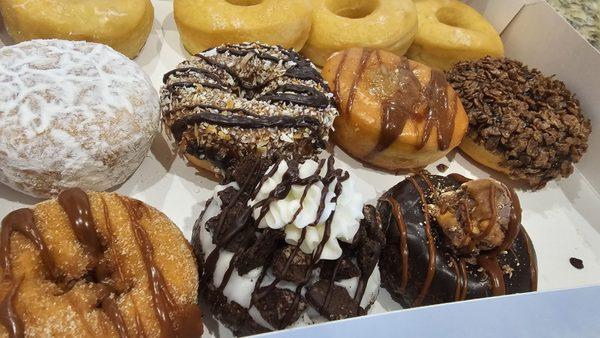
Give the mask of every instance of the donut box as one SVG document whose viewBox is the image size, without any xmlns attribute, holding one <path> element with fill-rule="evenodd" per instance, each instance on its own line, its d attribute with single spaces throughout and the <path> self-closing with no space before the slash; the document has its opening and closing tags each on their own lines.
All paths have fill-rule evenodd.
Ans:
<svg viewBox="0 0 600 338">
<path fill-rule="evenodd" d="M 600 215 L 596 206 L 600 205 L 600 174 L 596 171 L 594 155 L 600 148 L 600 135 L 592 132 L 589 152 L 576 167 L 575 173 L 570 178 L 551 182 L 543 189 L 538 191 L 518 190 L 523 210 L 523 224 L 535 244 L 538 262 L 539 280 L 537 293 L 456 303 L 407 311 L 402 311 L 385 290 L 381 290 L 369 316 L 275 333 L 271 336 L 364 336 L 377 327 L 377 333 L 390 335 L 401 332 L 424 334 L 417 328 L 430 318 L 441 318 L 439 325 L 432 325 L 428 335 L 447 335 L 452 326 L 450 313 L 474 318 L 489 311 L 524 308 L 532 304 L 548 309 L 557 304 L 567 307 L 587 298 L 598 297 L 598 289 L 582 288 L 588 286 L 600 286 L 600 226 L 596 221 Z M 577 94 L 583 109 L 592 120 L 592 129 L 600 130 L 600 98 L 595 92 L 600 86 L 600 54 L 543 1 L 495 0 L 472 0 L 466 2 L 483 14 L 501 34 L 506 50 L 506 55 L 538 68 L 545 74 L 556 74 Z M 193 225 L 217 184 L 213 179 L 200 175 L 173 152 L 166 132 L 156 137 L 144 162 L 131 178 L 114 190 L 119 193 L 139 199 L 165 213 L 183 232 L 187 239 L 191 237 Z M 172 2 L 167 0 L 154 0 L 155 18 L 150 36 L 142 52 L 135 60 L 149 75 L 155 87 L 159 91 L 165 73 L 190 56 L 182 46 L 174 20 Z M 332 148 L 338 165 L 352 169 L 359 189 L 372 203 L 379 196 L 404 178 L 371 169 L 350 157 L 340 149 Z M 436 164 L 443 164 L 449 167 L 447 173 L 455 172 L 468 177 L 487 178 L 491 175 L 456 151 L 427 168 L 436 175 Z M 0 185 L 0 210 L 3 216 L 13 210 L 34 204 L 40 201 Z M 205 321 L 204 337 L 232 337 L 231 331 L 208 315 Z M 569 318 L 583 318 L 599 311 L 582 304 Z M 573 257 L 583 260 L 585 269 L 576 269 L 568 261 Z M 504 336 L 507 331 L 487 332 L 482 330 L 481 334 Z M 0 33 L 2 44 L 11 43 L 5 31 Z M 555 313 L 541 311 L 540 315 L 551 319 Z M 516 325 L 512 330 L 526 329 L 525 324 Z M 400 325 L 405 325 L 406 330 L 397 331 Z"/>
</svg>

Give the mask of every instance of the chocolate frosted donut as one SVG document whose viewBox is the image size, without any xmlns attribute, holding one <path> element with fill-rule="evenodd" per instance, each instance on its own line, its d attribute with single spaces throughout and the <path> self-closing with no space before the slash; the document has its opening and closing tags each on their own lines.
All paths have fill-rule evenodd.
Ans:
<svg viewBox="0 0 600 338">
<path fill-rule="evenodd" d="M 479 180 L 471 181 L 459 175 L 453 174 L 448 177 L 420 174 L 408 178 L 391 189 L 381 198 L 378 206 L 388 241 L 381 255 L 380 266 L 383 286 L 387 289 L 395 300 L 405 307 L 412 307 L 493 296 L 533 291 L 537 290 L 537 263 L 534 249 L 525 229 L 520 225 L 521 213 L 518 199 L 512 190 L 494 180 Z"/>
<path fill-rule="evenodd" d="M 254 43 L 245 43 L 236 45 L 226 45 L 203 52 L 180 64 L 176 69 L 165 74 L 161 95 L 163 120 L 177 144 L 179 152 L 185 156 L 193 166 L 215 172 L 221 176 L 240 159 L 250 155 L 271 158 L 275 153 L 287 157 L 309 157 L 325 146 L 330 128 L 338 113 L 332 100 L 332 95 L 314 65 L 292 50 Z"/>
<path fill-rule="evenodd" d="M 3 219 L 0 235 L 0 335 L 12 337 L 190 337 L 201 336 L 203 329 L 200 310 L 197 305 L 198 275 L 190 246 L 176 226 L 161 213 L 139 201 L 111 193 L 87 193 L 77 188 L 64 191 L 55 199 L 41 203 L 30 209 L 20 209 L 12 212 Z"/>
<path fill-rule="evenodd" d="M 227 185 L 218 187 L 194 226 L 192 245 L 203 266 L 200 293 L 217 318 L 239 335 L 245 335 L 309 324 L 320 321 L 341 319 L 365 314 L 377 297 L 380 281 L 377 264 L 385 239 L 380 227 L 380 218 L 374 206 L 363 206 L 364 198 L 354 187 L 354 182 L 348 172 L 334 168 L 333 158 L 318 162 L 308 160 L 302 163 L 295 161 L 280 161 L 268 168 L 260 161 L 246 161 L 237 166 L 234 172 L 235 181 Z"/>
</svg>

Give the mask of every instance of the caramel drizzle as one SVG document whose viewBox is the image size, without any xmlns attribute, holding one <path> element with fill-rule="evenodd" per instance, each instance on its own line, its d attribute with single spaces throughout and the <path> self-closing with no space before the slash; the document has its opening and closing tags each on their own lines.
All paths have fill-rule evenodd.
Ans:
<svg viewBox="0 0 600 338">
<path fill-rule="evenodd" d="M 391 206 L 393 215 L 396 221 L 400 236 L 400 250 L 402 261 L 402 278 L 400 286 L 400 290 L 403 291 L 405 290 L 408 282 L 408 269 L 409 261 L 408 263 L 409 254 L 407 236 L 407 226 L 405 222 L 400 204 L 392 197 L 382 200 L 388 202 Z"/>
<path fill-rule="evenodd" d="M 382 101 L 381 124 L 381 129 L 378 142 L 367 156 L 369 158 L 387 149 L 401 134 L 408 120 L 421 118 L 419 111 L 425 104 L 424 129 L 416 149 L 422 149 L 427 143 L 435 126 L 437 131 L 438 147 L 442 150 L 448 149 L 450 145 L 454 131 L 455 120 L 458 98 L 455 94 L 451 103 L 448 96 L 449 85 L 443 73 L 436 70 L 431 70 L 431 77 L 427 87 L 423 86 L 411 70 L 408 59 L 404 58 L 389 72 L 396 73 L 401 77 L 399 88 L 387 99 Z M 350 117 L 356 92 L 365 72 L 373 51 L 369 49 L 363 49 L 348 96 L 345 112 Z M 345 51 L 337 68 L 335 78 L 335 95 L 341 107 L 341 87 L 340 80 L 349 51 Z M 379 51 L 375 52 L 383 71 L 385 71 Z"/>
<path fill-rule="evenodd" d="M 419 183 L 411 175 L 408 178 L 418 192 L 422 204 L 425 221 L 425 230 L 427 238 L 428 250 L 428 255 L 429 259 L 427 271 L 423 286 L 422 287 L 420 292 L 412 305 L 413 306 L 419 306 L 421 305 L 429 290 L 435 274 L 435 269 L 436 259 L 435 255 L 436 251 L 434 239 L 431 230 L 431 226 L 429 214 L 426 209 L 427 202 L 425 196 L 425 194 Z"/>
</svg>

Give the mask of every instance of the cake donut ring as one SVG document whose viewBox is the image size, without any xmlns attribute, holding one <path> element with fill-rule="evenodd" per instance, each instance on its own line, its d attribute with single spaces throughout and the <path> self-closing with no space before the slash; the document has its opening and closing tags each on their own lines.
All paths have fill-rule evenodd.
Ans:
<svg viewBox="0 0 600 338">
<path fill-rule="evenodd" d="M 154 16 L 154 9 L 150 0 L 121 0 L 117 1 L 105 0 L 82 1 L 48 0 L 0 0 L 0 10 L 4 20 L 4 24 L 10 36 L 17 42 L 38 39 L 55 39 L 78 40 L 101 43 L 109 46 L 130 58 L 136 57 L 145 44 L 152 27 Z"/>
<path fill-rule="evenodd" d="M 355 48 L 333 54 L 323 69 L 323 75 L 334 91 L 340 114 L 335 120 L 333 137 L 337 145 L 354 157 L 372 165 L 388 170 L 394 170 L 423 167 L 443 157 L 460 143 L 468 128 L 468 119 L 458 96 L 447 82 L 444 73 L 387 51 Z"/>
<path fill-rule="evenodd" d="M 186 157 L 192 166 L 223 176 L 237 161 L 248 156 L 298 158 L 310 157 L 325 147 L 334 118 L 338 115 L 332 94 L 314 65 L 294 51 L 278 47 L 254 43 L 244 43 L 236 45 L 225 45 L 201 53 L 182 63 L 175 69 L 165 74 L 161 94 L 162 115 L 168 132 L 175 140 L 179 153 Z"/>
<path fill-rule="evenodd" d="M 341 50 L 354 47 L 360 47 L 386 50 L 401 56 L 405 53 L 413 41 L 417 32 L 417 12 L 412 0 L 388 0 L 384 1 L 362 0 L 314 0 L 313 23 L 308 40 L 301 52 L 319 66 L 323 66 L 330 55 Z"/>
<path fill-rule="evenodd" d="M 192 0 L 174 0 L 174 17 L 184 46 L 189 53 L 195 54 L 205 50 L 225 44 L 232 44 L 244 42 L 259 42 L 272 45 L 277 45 L 298 51 L 303 47 L 308 37 L 311 27 L 311 0 L 206 0 L 202 1 Z"/>
<path fill-rule="evenodd" d="M 404 307 L 413 307 L 501 295 L 536 291 L 538 278 L 536 253 L 526 230 L 521 226 L 521 211 L 519 201 L 514 191 L 503 184 L 492 179 L 470 180 L 458 174 L 451 174 L 446 177 L 421 173 L 404 180 L 383 195 L 378 205 L 386 235 L 386 246 L 382 252 L 380 263 L 383 287 L 389 291 L 392 297 Z"/>
<path fill-rule="evenodd" d="M 504 55 L 504 46 L 498 33 L 492 25 L 480 14 L 472 8 L 458 0 L 424 0 L 415 2 L 417 10 L 419 25 L 418 32 L 414 42 L 406 53 L 407 58 L 426 64 L 431 67 L 442 70 L 449 70 L 456 62 L 468 60 L 476 60 L 488 56 L 500 57 Z"/>
<path fill-rule="evenodd" d="M 165 215 L 139 201 L 112 193 L 85 192 L 77 187 L 61 192 L 58 198 L 40 203 L 33 207 L 13 211 L 3 219 L 0 235 L 0 335 L 12 337 L 59 337 L 63 336 L 96 337 L 199 337 L 203 329 L 200 310 L 197 305 L 198 277 L 195 261 L 191 248 L 179 230 Z"/>
</svg>

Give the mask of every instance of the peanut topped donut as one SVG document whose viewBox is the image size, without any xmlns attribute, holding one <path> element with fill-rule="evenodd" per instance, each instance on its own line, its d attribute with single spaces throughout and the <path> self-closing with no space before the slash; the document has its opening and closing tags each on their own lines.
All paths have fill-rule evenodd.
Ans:
<svg viewBox="0 0 600 338">
<path fill-rule="evenodd" d="M 488 57 L 478 61 L 458 63 L 448 73 L 449 82 L 459 94 L 469 117 L 470 131 L 459 147 L 477 162 L 500 172 L 507 174 L 510 178 L 524 181 L 535 189 L 543 188 L 547 182 L 560 177 L 568 177 L 573 171 L 573 164 L 579 161 L 588 147 L 588 138 L 591 131 L 591 121 L 582 113 L 579 102 L 561 81 L 544 75 L 536 69 L 531 69 L 517 61 L 506 58 L 494 58 Z"/>
<path fill-rule="evenodd" d="M 332 100 L 333 96 L 314 65 L 294 51 L 279 47 L 250 43 L 236 45 L 226 45 L 206 51 L 179 65 L 176 69 L 165 74 L 161 97 L 163 120 L 177 143 L 179 152 L 185 156 L 193 166 L 222 175 L 240 159 L 250 155 L 269 158 L 275 155 L 286 157 L 305 157 L 313 155 L 325 146 L 332 123 L 338 113 Z"/>
<path fill-rule="evenodd" d="M 197 305 L 198 278 L 195 261 L 189 245 L 177 227 L 161 213 L 139 201 L 111 193 L 87 193 L 77 187 L 62 192 L 56 199 L 43 202 L 30 209 L 19 209 L 7 215 L 2 221 L 0 236 L 0 267 L 2 274 L 0 286 L 0 335 L 12 337 L 168 337 L 199 337 L 203 330 L 200 311 Z"/>
</svg>

